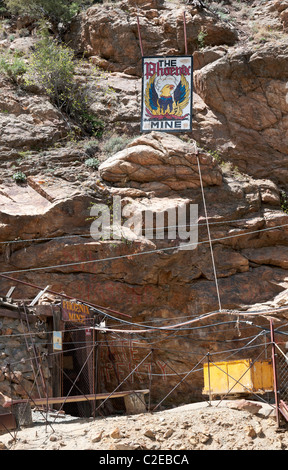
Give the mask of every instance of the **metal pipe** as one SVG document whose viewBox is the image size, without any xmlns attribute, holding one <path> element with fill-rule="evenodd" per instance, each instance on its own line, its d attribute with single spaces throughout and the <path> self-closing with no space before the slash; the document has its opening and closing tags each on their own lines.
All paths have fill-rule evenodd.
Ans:
<svg viewBox="0 0 288 470">
<path fill-rule="evenodd" d="M 107 393 L 103 393 L 87 395 L 83 395 L 60 397 L 55 397 L 43 398 L 39 398 L 31 399 L 30 397 L 26 399 L 11 399 L 6 401 L 2 406 L 5 408 L 9 408 L 16 404 L 26 403 L 30 403 L 37 407 L 43 405 L 51 404 L 72 403 L 84 401 L 102 400 L 109 398 L 119 398 L 127 396 L 134 394 L 148 394 L 150 390 L 146 389 L 141 390 L 113 392 L 109 394 Z"/>
<path fill-rule="evenodd" d="M 142 41 L 140 27 L 139 18 L 137 14 L 137 21 L 138 33 L 140 46 L 142 58 L 144 55 L 143 50 L 143 46 Z"/>
<path fill-rule="evenodd" d="M 271 334 L 272 354 L 273 373 L 274 379 L 274 389 L 275 401 L 276 415 L 276 419 L 277 427 L 279 427 L 280 426 L 279 411 L 278 386 L 277 378 L 276 363 L 275 340 L 274 335 L 274 330 L 273 321 L 274 320 L 270 319 L 270 330 Z"/>
<path fill-rule="evenodd" d="M 187 38 L 186 23 L 186 19 L 185 10 L 183 13 L 184 32 L 184 36 L 185 48 L 185 55 L 189 54 L 188 53 L 187 50 L 188 52 L 187 43 Z"/>
<path fill-rule="evenodd" d="M 210 354 L 208 351 L 207 356 L 208 370 L 208 374 L 209 390 L 209 398 L 210 404 L 211 406 L 212 398 L 211 388 L 210 371 Z"/>
<path fill-rule="evenodd" d="M 39 371 L 42 382 L 43 391 L 44 393 L 46 392 L 47 394 L 46 387 L 44 376 L 40 359 L 38 359 L 38 352 L 35 345 L 31 332 L 26 309 L 25 304 L 23 304 L 24 311 L 26 318 L 26 322 L 28 331 L 30 338 L 32 349 L 34 353 L 34 358 L 37 368 Z M 39 398 L 42 398 L 41 394 L 40 396 L 39 394 Z"/>
</svg>

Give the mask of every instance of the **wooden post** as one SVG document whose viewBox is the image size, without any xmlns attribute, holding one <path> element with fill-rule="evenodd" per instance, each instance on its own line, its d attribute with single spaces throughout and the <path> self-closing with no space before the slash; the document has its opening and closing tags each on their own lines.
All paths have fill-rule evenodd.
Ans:
<svg viewBox="0 0 288 470">
<path fill-rule="evenodd" d="M 137 414 L 146 413 L 147 410 L 145 402 L 144 394 L 138 393 L 134 393 L 124 396 L 124 400 L 126 409 L 127 414 Z"/>
<path fill-rule="evenodd" d="M 12 414 L 14 415 L 17 427 L 18 428 L 27 426 L 32 426 L 33 424 L 31 408 L 30 402 L 28 401 L 21 403 L 13 404 L 12 409 Z"/>
</svg>

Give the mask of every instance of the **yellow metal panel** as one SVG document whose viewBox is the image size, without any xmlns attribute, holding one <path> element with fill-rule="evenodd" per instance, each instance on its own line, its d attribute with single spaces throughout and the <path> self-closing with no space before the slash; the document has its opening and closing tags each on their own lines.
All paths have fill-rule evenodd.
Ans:
<svg viewBox="0 0 288 470">
<path fill-rule="evenodd" d="M 252 372 L 253 382 L 253 390 L 258 392 L 265 391 L 273 391 L 273 369 L 271 361 L 257 361 L 251 368 Z"/>
<path fill-rule="evenodd" d="M 203 368 L 204 376 L 204 385 L 203 394 L 221 395 L 228 394 L 243 394 L 251 392 L 257 392 L 273 390 L 273 369 L 270 361 L 258 361 L 252 366 L 252 359 L 241 359 L 243 360 L 230 361 L 226 361 L 215 363 L 204 364 Z"/>
<path fill-rule="evenodd" d="M 251 371 L 250 373 L 249 367 L 250 365 L 249 360 L 240 360 L 238 361 L 234 361 L 228 362 L 229 386 L 230 394 L 250 392 L 248 391 L 252 389 Z"/>
<path fill-rule="evenodd" d="M 208 364 L 204 364 L 204 389 L 203 393 L 209 394 L 209 373 L 210 375 L 210 392 L 213 394 L 217 394 L 226 393 L 223 391 L 228 391 L 228 383 L 227 366 L 227 362 L 219 362 L 214 365 L 210 363 L 208 368 Z"/>
</svg>

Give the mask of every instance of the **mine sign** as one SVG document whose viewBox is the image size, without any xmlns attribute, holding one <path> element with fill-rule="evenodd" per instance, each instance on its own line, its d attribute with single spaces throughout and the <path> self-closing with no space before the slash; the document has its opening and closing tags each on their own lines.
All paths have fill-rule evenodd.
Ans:
<svg viewBox="0 0 288 470">
<path fill-rule="evenodd" d="M 193 56 L 182 56 L 180 57 L 147 57 L 143 58 L 142 93 L 142 104 L 141 127 L 142 132 L 155 130 L 168 132 L 179 131 L 187 132 L 192 130 L 192 100 L 193 78 Z"/>
<path fill-rule="evenodd" d="M 86 319 L 90 316 L 90 311 L 88 306 L 87 305 L 75 302 L 68 301 L 66 300 L 62 300 L 61 304 L 62 314 L 62 320 L 65 321 L 77 322 L 84 323 Z"/>
</svg>

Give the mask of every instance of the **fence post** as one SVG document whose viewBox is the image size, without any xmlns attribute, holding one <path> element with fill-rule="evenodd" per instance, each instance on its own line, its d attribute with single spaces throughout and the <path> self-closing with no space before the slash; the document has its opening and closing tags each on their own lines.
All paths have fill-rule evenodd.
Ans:
<svg viewBox="0 0 288 470">
<path fill-rule="evenodd" d="M 211 407 L 212 397 L 211 391 L 210 374 L 210 354 L 208 351 L 207 356 L 208 373 L 209 395 L 209 397 L 210 405 Z"/>
<path fill-rule="evenodd" d="M 150 413 L 151 409 L 151 397 L 152 381 L 152 374 L 153 358 L 153 348 L 151 348 L 151 357 L 150 370 L 149 387 L 149 397 L 148 410 Z"/>
<path fill-rule="evenodd" d="M 274 332 L 273 321 L 274 320 L 270 319 L 270 330 L 271 336 L 272 356 L 273 371 L 274 381 L 274 393 L 275 397 L 276 415 L 276 419 L 277 427 L 279 427 L 280 423 L 279 414 L 279 410 L 278 389 L 277 375 L 276 366 L 276 362 L 275 343 Z"/>
</svg>

